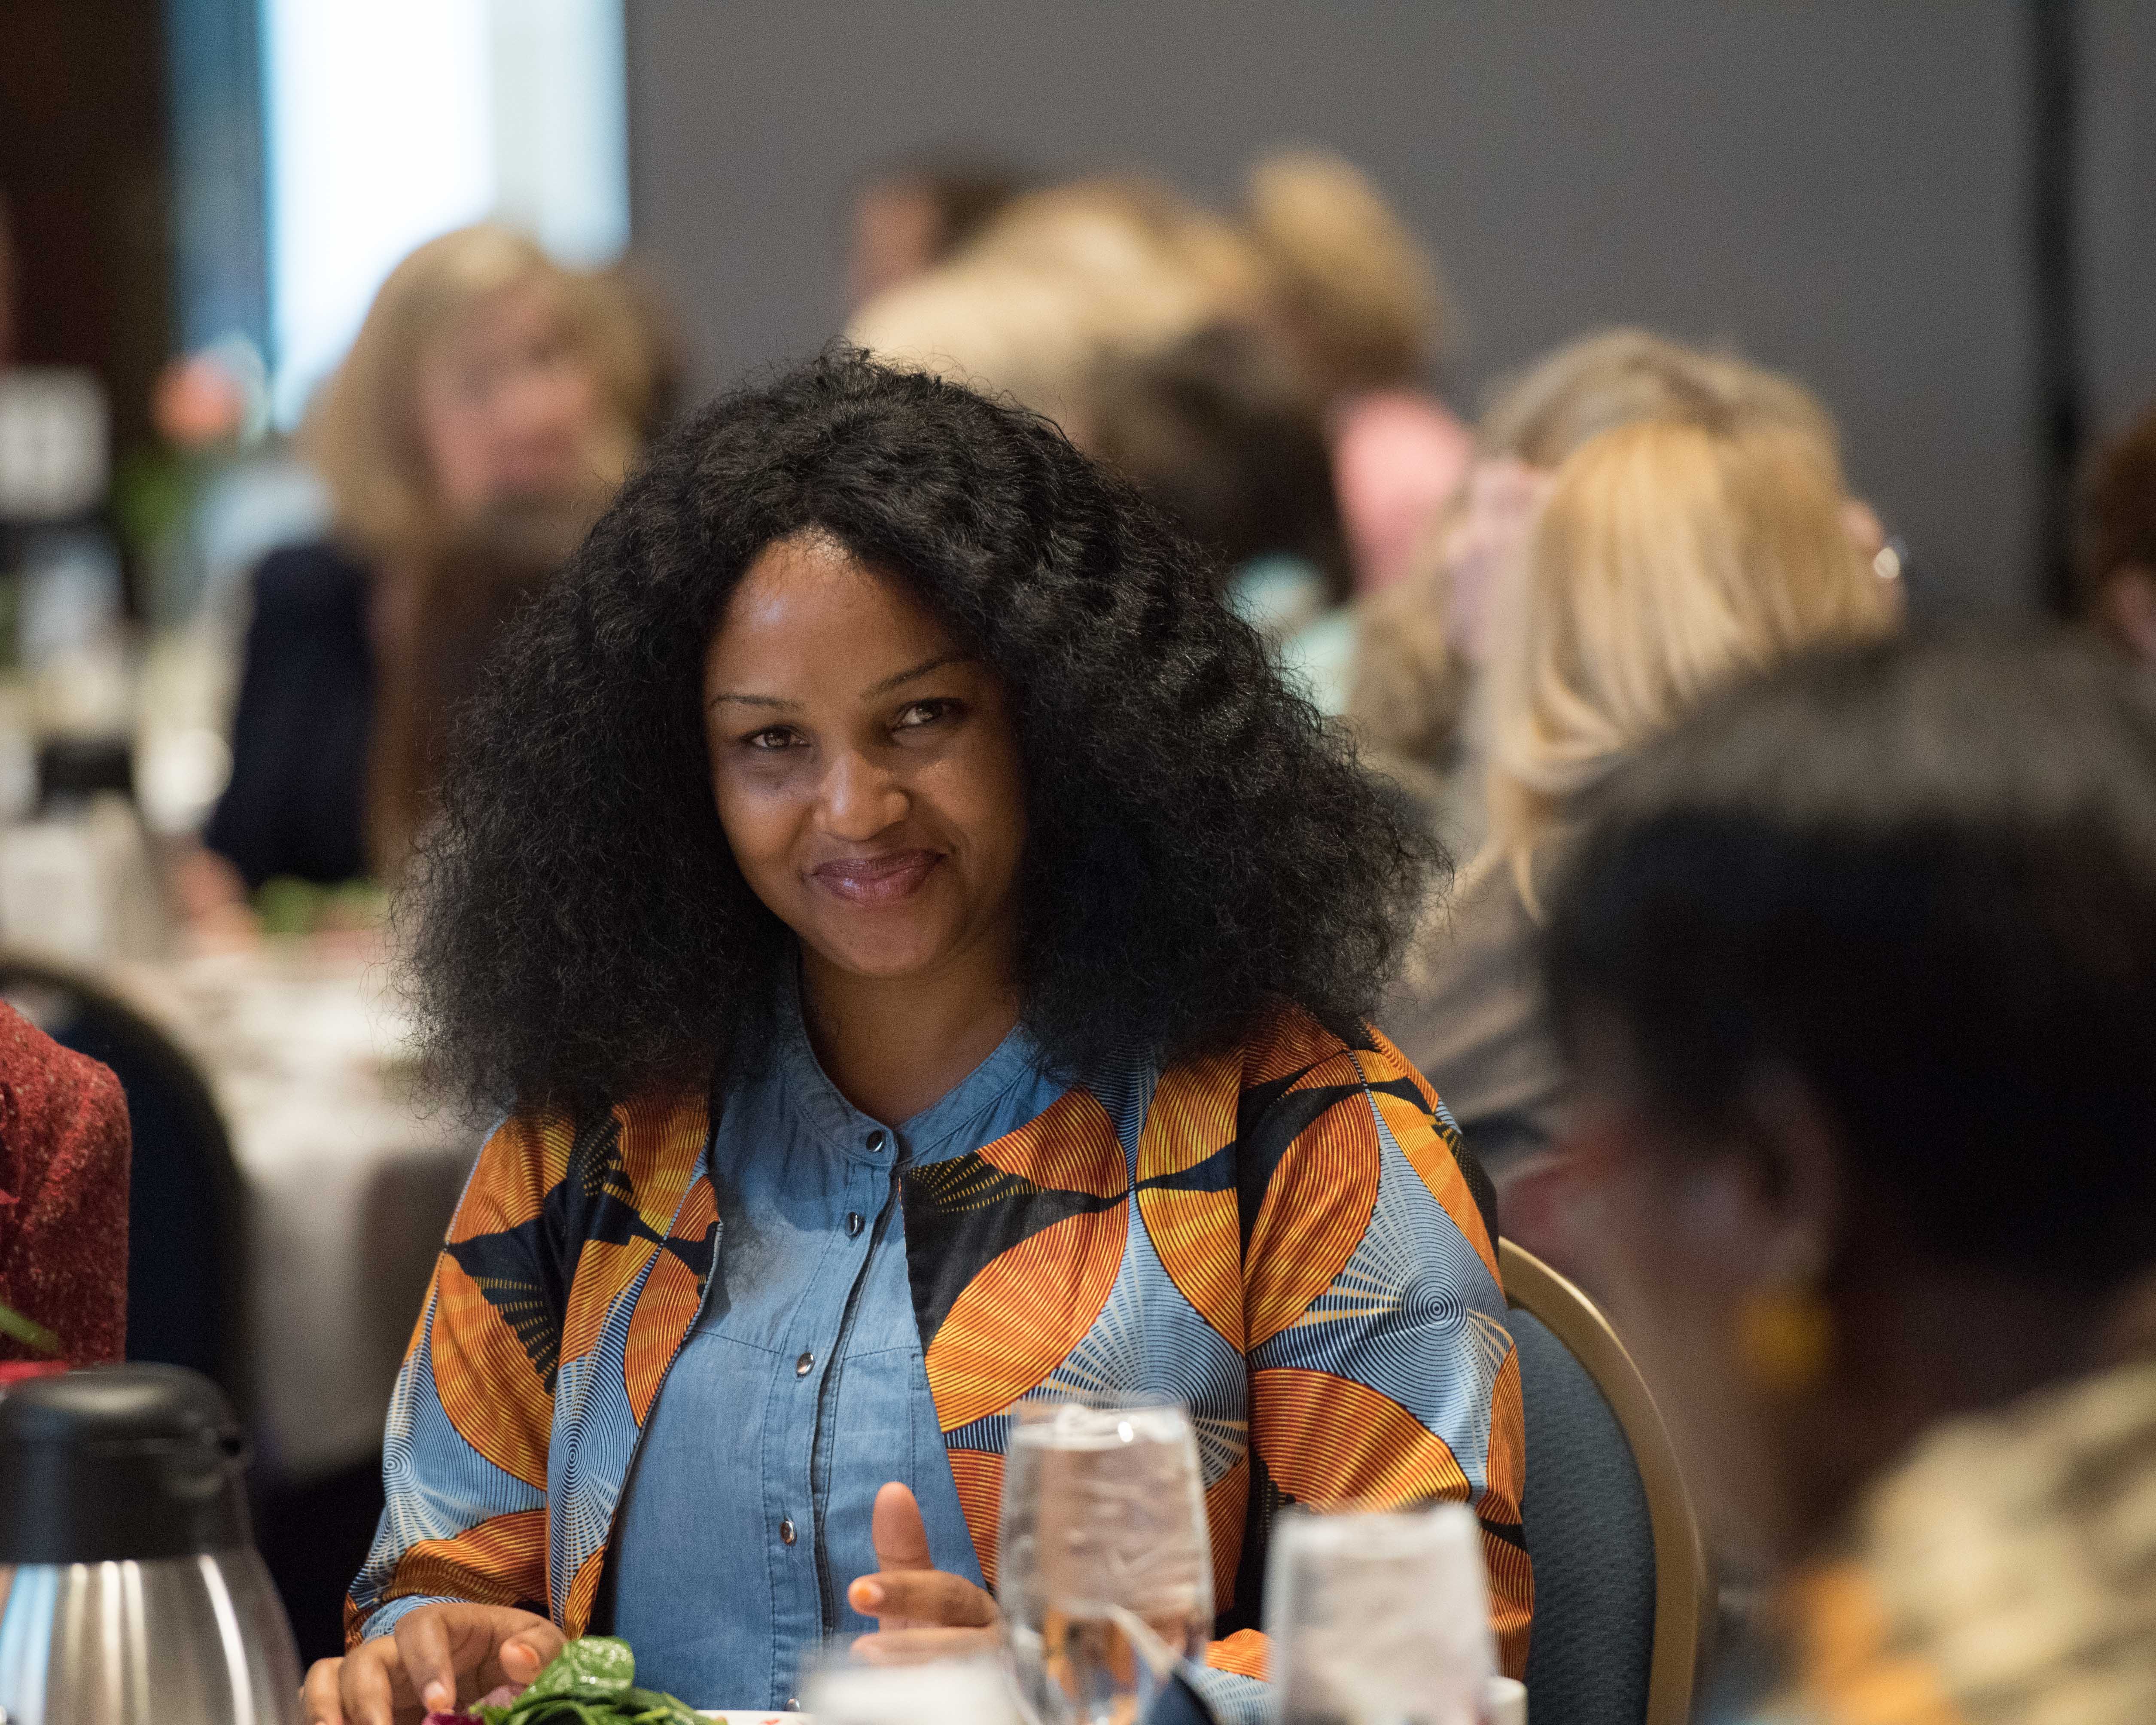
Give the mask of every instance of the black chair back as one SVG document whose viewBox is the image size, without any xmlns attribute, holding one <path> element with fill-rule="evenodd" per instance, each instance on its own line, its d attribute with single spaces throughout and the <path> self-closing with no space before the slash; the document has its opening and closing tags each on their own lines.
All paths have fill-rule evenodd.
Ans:
<svg viewBox="0 0 2156 1725">
<path fill-rule="evenodd" d="M 223 1120 L 206 1082 L 192 1060 L 165 1032 L 88 977 L 38 958 L 0 952 L 0 992 L 55 1040 L 111 1067 L 126 1095 L 132 1138 L 129 1225 L 126 1358 L 190 1367 L 219 1384 L 244 1420 L 252 1413 L 246 1313 L 245 1194 Z"/>
<path fill-rule="evenodd" d="M 1592 1301 L 1573 1285 L 1507 1240 L 1499 1245 L 1512 1330 L 1520 1364 L 1526 1441 L 1523 1534 L 1536 1583 L 1534 1618 L 1525 1678 L 1531 1717 L 1578 1725 L 1681 1725 L 1688 1718 L 1705 1634 L 1709 1589 L 1699 1528 L 1668 1440 L 1644 1380 Z"/>
</svg>

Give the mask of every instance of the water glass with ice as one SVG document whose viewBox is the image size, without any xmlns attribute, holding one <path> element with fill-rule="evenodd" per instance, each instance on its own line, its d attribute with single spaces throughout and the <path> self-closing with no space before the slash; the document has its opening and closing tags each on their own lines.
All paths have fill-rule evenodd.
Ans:
<svg viewBox="0 0 2156 1725">
<path fill-rule="evenodd" d="M 1481 1725 L 1496 1665 L 1479 1527 L 1469 1509 L 1450 1502 L 1421 1509 L 1320 1514 L 1291 1509 L 1275 1523 L 1268 1558 L 1265 1617 L 1272 1675 L 1286 1725 Z"/>
<path fill-rule="evenodd" d="M 1188 1411 L 1173 1405 L 1103 1408 L 1029 1403 L 1017 1410 L 1005 1455 L 998 1584 L 1019 1695 L 1039 1725 L 1132 1725 L 1171 1679 L 1178 1659 L 1202 1656 L 1214 1620 L 1210 1546 L 1198 1449 Z"/>
</svg>

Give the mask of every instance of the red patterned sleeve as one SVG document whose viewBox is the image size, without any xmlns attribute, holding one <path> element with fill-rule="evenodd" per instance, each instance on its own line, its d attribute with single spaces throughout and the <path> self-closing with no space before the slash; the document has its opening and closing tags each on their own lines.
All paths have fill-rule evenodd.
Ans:
<svg viewBox="0 0 2156 1725">
<path fill-rule="evenodd" d="M 95 1060 L 62 1048 L 10 1009 L 0 1004 L 0 1302 L 59 1336 L 64 1358 L 77 1365 L 121 1360 L 125 1346 L 130 1129 L 124 1093 L 111 1070 Z M 0 1334 L 0 1360 L 43 1358 L 38 1351 Z"/>
</svg>

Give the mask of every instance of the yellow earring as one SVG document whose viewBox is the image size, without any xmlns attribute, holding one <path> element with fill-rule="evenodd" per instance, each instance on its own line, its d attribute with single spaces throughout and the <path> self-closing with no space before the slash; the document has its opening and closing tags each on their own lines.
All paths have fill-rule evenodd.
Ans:
<svg viewBox="0 0 2156 1725">
<path fill-rule="evenodd" d="M 1825 1374 L 1833 1356 L 1833 1318 L 1824 1301 L 1808 1286 L 1754 1290 L 1744 1296 L 1737 1316 L 1737 1355 L 1743 1369 L 1757 1388 L 1772 1395 L 1790 1398 L 1814 1388 Z"/>
</svg>

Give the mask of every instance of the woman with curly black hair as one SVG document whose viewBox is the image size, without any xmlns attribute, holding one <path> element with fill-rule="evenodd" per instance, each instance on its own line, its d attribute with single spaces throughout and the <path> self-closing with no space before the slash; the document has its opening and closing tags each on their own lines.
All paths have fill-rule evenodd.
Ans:
<svg viewBox="0 0 2156 1725">
<path fill-rule="evenodd" d="M 640 1680 L 705 1705 L 783 1706 L 803 1650 L 850 1630 L 873 1659 L 992 1635 L 998 1486 L 1011 1408 L 1023 1399 L 1184 1401 L 1199 1431 L 1221 1614 L 1199 1688 L 1224 1713 L 1259 1696 L 1258 1588 L 1269 1522 L 1282 1502 L 1454 1497 L 1481 1514 L 1504 1663 L 1522 1666 L 1532 1589 L 1518 1538 L 1522 1413 L 1491 1242 L 1435 1095 L 1363 1021 L 1436 860 L 1225 608 L 1161 520 L 1044 423 L 952 385 L 840 352 L 714 404 L 653 452 L 562 578 L 520 620 L 468 716 L 419 874 L 416 968 L 439 1055 L 506 1119 L 488 1140 L 450 1233 L 393 1403 L 382 1529 L 349 1600 L 351 1654 L 310 1674 L 310 1717 L 369 1725 L 526 1680 L 563 1637 L 608 1625 L 634 1644 Z"/>
</svg>

